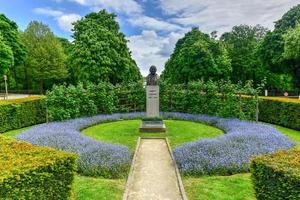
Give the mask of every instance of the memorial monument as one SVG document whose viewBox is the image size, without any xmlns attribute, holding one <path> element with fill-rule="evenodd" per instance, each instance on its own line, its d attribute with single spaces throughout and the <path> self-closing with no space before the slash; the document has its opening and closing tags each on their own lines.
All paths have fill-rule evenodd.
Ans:
<svg viewBox="0 0 300 200">
<path fill-rule="evenodd" d="M 160 119 L 159 112 L 159 77 L 156 72 L 157 70 L 155 66 L 151 66 L 149 71 L 150 71 L 149 75 L 146 78 L 146 118 L 144 119 L 142 124 L 140 128 L 140 132 L 165 132 L 166 128 L 164 124 L 162 119 Z"/>
</svg>

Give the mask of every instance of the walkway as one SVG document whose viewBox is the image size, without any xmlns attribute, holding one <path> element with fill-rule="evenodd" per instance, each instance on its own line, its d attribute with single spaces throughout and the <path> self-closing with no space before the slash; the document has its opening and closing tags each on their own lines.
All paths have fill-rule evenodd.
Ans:
<svg viewBox="0 0 300 200">
<path fill-rule="evenodd" d="M 131 184 L 128 187 L 128 194 L 127 199 L 132 200 L 182 200 L 182 199 L 176 174 L 175 167 L 168 149 L 168 145 L 164 139 L 140 139 L 140 146 L 138 150 L 133 168 Z"/>
</svg>

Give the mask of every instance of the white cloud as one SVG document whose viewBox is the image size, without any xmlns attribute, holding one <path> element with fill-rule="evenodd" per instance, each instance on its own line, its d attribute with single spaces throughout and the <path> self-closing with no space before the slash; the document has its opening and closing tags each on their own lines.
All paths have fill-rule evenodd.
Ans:
<svg viewBox="0 0 300 200">
<path fill-rule="evenodd" d="M 135 16 L 128 19 L 129 22 L 134 26 L 141 27 L 145 29 L 147 29 L 163 31 L 169 32 L 170 31 L 182 30 L 182 27 L 172 23 L 170 23 L 166 21 L 160 20 L 151 17 L 140 15 L 142 16 Z"/>
<path fill-rule="evenodd" d="M 93 7 L 92 9 L 95 10 L 99 10 L 104 8 L 110 10 L 117 12 L 124 13 L 129 15 L 134 14 L 138 14 L 143 12 L 143 9 L 140 4 L 139 4 L 134 0 L 69 0 L 75 2 L 82 5 Z"/>
<path fill-rule="evenodd" d="M 149 67 L 153 65 L 157 66 L 159 74 L 162 71 L 165 63 L 169 57 L 170 53 L 173 51 L 175 44 L 179 38 L 183 37 L 183 34 L 172 32 L 165 37 L 157 35 L 155 31 L 144 30 L 140 35 L 135 35 L 126 38 L 129 40 L 128 46 L 132 52 L 133 57 L 137 63 L 142 73 L 145 77 L 148 73 Z"/>
<path fill-rule="evenodd" d="M 59 10 L 55 10 L 50 8 L 35 8 L 34 11 L 35 13 L 47 16 L 53 17 L 57 22 L 59 27 L 63 30 L 69 32 L 71 31 L 73 27 L 72 23 L 80 19 L 81 17 L 80 15 L 71 13 L 72 14 L 67 14 Z"/>
<path fill-rule="evenodd" d="M 160 7 L 166 14 L 175 15 L 170 21 L 174 23 L 178 23 L 184 26 L 199 26 L 199 28 L 205 32 L 209 32 L 216 30 L 219 32 L 229 31 L 234 25 L 245 24 L 253 25 L 260 24 L 271 29 L 274 27 L 273 22 L 281 18 L 281 16 L 293 6 L 300 2 L 300 0 L 238 0 L 240 1 L 234 0 L 193 0 L 186 1 L 178 0 L 160 0 Z"/>
</svg>

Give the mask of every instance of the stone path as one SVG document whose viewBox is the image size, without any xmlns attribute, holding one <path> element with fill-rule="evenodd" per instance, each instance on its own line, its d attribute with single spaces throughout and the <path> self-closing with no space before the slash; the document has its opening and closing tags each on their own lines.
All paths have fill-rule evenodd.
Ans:
<svg viewBox="0 0 300 200">
<path fill-rule="evenodd" d="M 138 150 L 133 168 L 131 184 L 128 185 L 127 199 L 132 200 L 182 200 L 174 164 L 170 155 L 166 141 L 163 139 L 140 139 L 140 146 Z"/>
</svg>

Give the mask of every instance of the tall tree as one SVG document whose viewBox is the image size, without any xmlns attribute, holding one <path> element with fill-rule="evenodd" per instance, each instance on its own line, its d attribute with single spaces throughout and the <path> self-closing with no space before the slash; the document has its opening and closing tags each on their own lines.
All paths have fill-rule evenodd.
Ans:
<svg viewBox="0 0 300 200">
<path fill-rule="evenodd" d="M 72 73 L 78 81 L 85 82 L 92 82 L 97 83 L 105 81 L 115 84 L 123 82 L 129 82 L 141 80 L 141 75 L 135 61 L 131 58 L 131 54 L 127 46 L 127 42 L 123 33 L 119 32 L 119 24 L 115 21 L 116 15 L 114 14 L 110 14 L 104 10 L 97 13 L 90 13 L 80 20 L 74 23 L 74 34 L 73 36 L 74 40 L 71 55 Z"/>
<path fill-rule="evenodd" d="M 24 39 L 28 52 L 25 63 L 29 68 L 29 73 L 31 74 L 31 78 L 39 83 L 39 87 L 41 92 L 43 92 L 44 86 L 45 81 L 50 80 L 57 80 L 66 78 L 68 74 L 65 64 L 65 57 L 64 50 L 61 45 L 59 41 L 51 31 L 48 26 L 40 22 L 31 21 L 28 26 L 24 33 Z"/>
<path fill-rule="evenodd" d="M 172 54 L 170 58 L 165 65 L 165 69 L 162 74 L 162 79 L 172 83 L 186 83 L 190 81 L 198 80 L 203 79 L 203 80 L 214 79 L 216 80 L 221 79 L 228 79 L 231 72 L 231 66 L 229 57 L 227 52 L 224 46 L 218 41 L 212 38 L 208 35 L 203 33 L 197 28 L 194 28 L 189 32 L 181 39 L 179 39 Z"/>
<path fill-rule="evenodd" d="M 244 82 L 248 80 L 254 80 L 254 83 L 258 83 L 262 77 L 261 73 L 264 71 L 263 67 L 257 62 L 256 52 L 259 42 L 263 39 L 267 32 L 267 29 L 259 25 L 254 26 L 244 25 L 241 25 L 233 27 L 231 32 L 226 32 L 221 36 L 220 40 L 224 42 L 229 53 L 230 58 L 232 67 L 231 80 L 235 83 L 240 81 Z"/>
<path fill-rule="evenodd" d="M 10 46 L 7 45 L 1 34 L 0 35 L 0 75 L 2 75 L 6 74 L 9 68 L 13 63 L 13 52 Z"/>
<path fill-rule="evenodd" d="M 18 78 L 19 70 L 23 68 L 19 66 L 21 66 L 23 61 L 26 54 L 26 49 L 20 37 L 17 24 L 9 19 L 4 15 L 0 13 L 0 33 L 2 36 L 2 42 L 3 42 L 11 49 L 13 62 L 8 66 L 6 66 L 6 70 L 1 73 L 6 73 L 8 76 L 9 83 L 14 83 L 10 85 L 14 88 L 17 87 L 18 83 Z"/>
<path fill-rule="evenodd" d="M 264 39 L 259 48 L 259 54 L 258 54 L 262 64 L 265 65 L 268 70 L 276 77 L 287 77 L 286 81 L 291 81 L 291 76 L 294 81 L 294 86 L 300 88 L 299 81 L 300 83 L 300 78 L 296 69 L 295 64 L 298 65 L 294 58 L 284 56 L 285 46 L 284 35 L 291 29 L 295 28 L 298 21 L 300 21 L 300 4 L 291 9 L 286 13 L 284 14 L 282 18 L 275 23 L 275 28 L 273 32 L 269 32 Z M 279 84 L 279 88 L 276 86 L 278 89 L 282 89 Z M 288 88 L 293 90 L 293 87 Z"/>
</svg>

